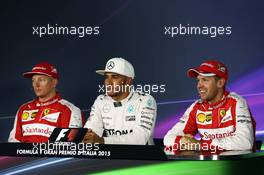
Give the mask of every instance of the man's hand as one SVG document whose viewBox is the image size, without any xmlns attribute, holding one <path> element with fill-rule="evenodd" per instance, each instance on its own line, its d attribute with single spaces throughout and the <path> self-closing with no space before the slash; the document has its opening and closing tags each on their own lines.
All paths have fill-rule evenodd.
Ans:
<svg viewBox="0 0 264 175">
<path fill-rule="evenodd" d="M 186 135 L 182 137 L 180 142 L 181 144 L 181 149 L 184 150 L 200 150 L 200 141 L 195 139 L 194 137 L 193 139 L 193 136 L 189 134 L 186 134 Z"/>
<path fill-rule="evenodd" d="M 89 128 L 85 136 L 84 137 L 83 142 L 86 143 L 95 143 L 104 144 L 104 138 L 102 137 L 100 137 L 90 129 Z"/>
</svg>

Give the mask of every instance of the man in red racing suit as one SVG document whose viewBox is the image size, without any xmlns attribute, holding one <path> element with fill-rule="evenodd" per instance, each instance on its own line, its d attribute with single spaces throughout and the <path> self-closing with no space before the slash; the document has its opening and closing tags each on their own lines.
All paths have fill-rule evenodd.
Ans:
<svg viewBox="0 0 264 175">
<path fill-rule="evenodd" d="M 198 68 L 190 69 L 188 72 L 188 76 L 198 78 L 197 88 L 201 99 L 196 101 L 189 107 L 176 125 L 165 135 L 164 140 L 165 149 L 175 152 L 179 150 L 202 150 L 209 151 L 213 149 L 222 150 L 250 150 L 254 149 L 255 135 L 255 122 L 252 116 L 245 100 L 237 94 L 233 92 L 228 92 L 225 90 L 225 86 L 228 76 L 227 68 L 223 63 L 216 61 L 208 61 L 201 64 Z M 202 140 L 198 140 L 193 137 L 199 132 Z"/>
<path fill-rule="evenodd" d="M 55 90 L 57 83 L 58 75 L 57 71 L 54 66 L 46 62 L 37 64 L 30 72 L 25 73 L 22 75 L 28 78 L 32 78 L 32 83 L 34 91 L 37 97 L 36 99 L 21 106 L 18 111 L 15 118 L 14 126 L 10 134 L 8 141 L 11 142 L 47 142 L 54 128 L 58 127 L 61 128 L 79 128 L 83 126 L 81 110 L 69 102 L 61 98 L 60 94 Z"/>
</svg>

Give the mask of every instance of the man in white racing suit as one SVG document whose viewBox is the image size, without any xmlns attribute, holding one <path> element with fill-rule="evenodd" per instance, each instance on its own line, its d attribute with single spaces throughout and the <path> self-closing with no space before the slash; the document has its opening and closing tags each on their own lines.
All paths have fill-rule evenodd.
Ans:
<svg viewBox="0 0 264 175">
<path fill-rule="evenodd" d="M 226 91 L 225 87 L 228 76 L 228 71 L 225 65 L 221 62 L 212 60 L 213 61 L 206 61 L 196 68 L 187 71 L 189 77 L 197 78 L 197 89 L 201 99 L 193 103 L 186 111 L 178 123 L 165 135 L 164 140 L 165 150 L 173 151 L 173 152 L 181 150 L 201 150 L 208 151 L 217 149 L 218 150 L 254 150 L 255 146 L 255 122 L 251 114 L 246 102 L 242 97 L 235 93 Z M 193 137 L 199 132 L 202 140 L 198 140 Z"/>
<path fill-rule="evenodd" d="M 105 95 L 99 95 L 92 106 L 90 115 L 84 127 L 89 129 L 83 140 L 86 143 L 116 144 L 147 145 L 153 145 L 153 134 L 156 118 L 157 109 L 155 100 L 151 95 L 135 92 L 131 89 L 132 82 L 134 78 L 134 69 L 131 63 L 121 58 L 112 58 L 107 63 L 104 70 L 96 70 L 97 73 L 105 76 L 105 80 L 104 82 L 106 93 Z"/>
</svg>

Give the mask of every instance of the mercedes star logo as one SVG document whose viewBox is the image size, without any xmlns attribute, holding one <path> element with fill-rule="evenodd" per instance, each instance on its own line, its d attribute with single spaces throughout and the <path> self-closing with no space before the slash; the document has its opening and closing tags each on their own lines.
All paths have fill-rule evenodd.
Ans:
<svg viewBox="0 0 264 175">
<path fill-rule="evenodd" d="M 113 69 L 115 65 L 113 61 L 110 61 L 107 66 L 108 71 L 109 70 Z"/>
</svg>

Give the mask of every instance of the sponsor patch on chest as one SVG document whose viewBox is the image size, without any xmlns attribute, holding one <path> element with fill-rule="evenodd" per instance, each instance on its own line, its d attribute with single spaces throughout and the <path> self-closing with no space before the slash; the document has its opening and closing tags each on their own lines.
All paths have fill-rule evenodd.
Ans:
<svg viewBox="0 0 264 175">
<path fill-rule="evenodd" d="M 42 117 L 42 119 L 46 120 L 47 121 L 56 123 L 59 117 L 60 113 L 61 112 L 56 112 L 54 113 L 48 114 Z"/>
<path fill-rule="evenodd" d="M 22 114 L 22 122 L 25 122 L 34 120 L 38 112 L 38 109 L 34 110 L 24 110 Z"/>
<path fill-rule="evenodd" d="M 221 118 L 221 123 L 224 123 L 229 121 L 233 119 L 231 113 L 231 109 L 226 110 L 228 111 L 223 112 L 224 110 L 225 109 L 220 109 L 219 111 L 219 115 Z"/>
<path fill-rule="evenodd" d="M 197 110 L 196 117 L 196 122 L 201 125 L 205 125 L 212 124 L 212 111 L 203 111 Z"/>
<path fill-rule="evenodd" d="M 129 116 L 125 116 L 125 121 L 135 121 L 136 119 L 135 115 L 127 115 Z"/>
</svg>

